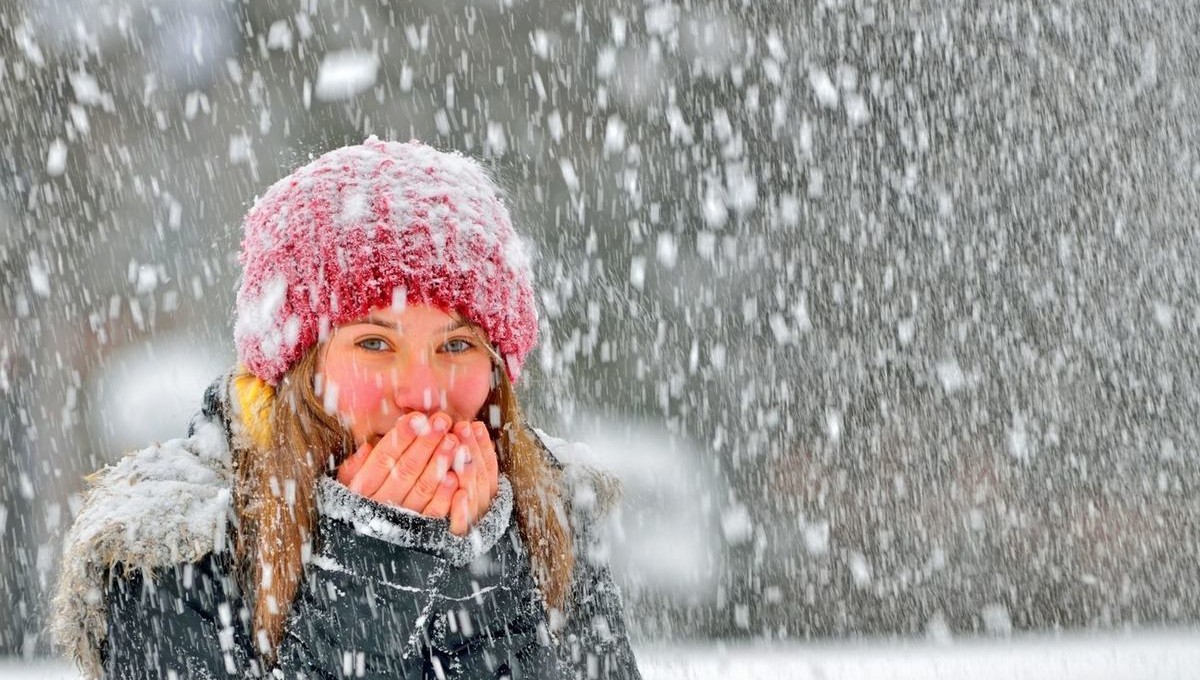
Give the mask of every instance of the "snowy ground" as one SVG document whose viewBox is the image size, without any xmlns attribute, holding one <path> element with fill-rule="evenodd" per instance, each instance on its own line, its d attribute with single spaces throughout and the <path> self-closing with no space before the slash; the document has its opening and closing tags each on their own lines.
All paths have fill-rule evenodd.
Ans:
<svg viewBox="0 0 1200 680">
<path fill-rule="evenodd" d="M 709 644 L 642 647 L 637 651 L 645 680 L 693 680 L 704 679 L 735 680 L 765 678 L 772 680 L 1019 680 L 1193 680 L 1200 677 L 1200 631 L 1177 630 L 1119 635 L 1064 636 L 1059 638 L 1027 637 L 1001 641 L 960 640 L 949 644 L 921 642 L 833 643 L 760 646 Z M 28 662 L 0 659 L 0 678 L 7 680 L 77 680 L 77 676 L 65 662 L 46 661 Z"/>
</svg>

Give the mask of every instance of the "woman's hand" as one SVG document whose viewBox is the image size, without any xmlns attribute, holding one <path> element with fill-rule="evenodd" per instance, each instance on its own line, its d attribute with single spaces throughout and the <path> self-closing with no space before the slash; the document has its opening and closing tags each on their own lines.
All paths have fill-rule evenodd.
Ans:
<svg viewBox="0 0 1200 680">
<path fill-rule="evenodd" d="M 460 483 L 449 500 L 450 530 L 457 535 L 463 535 L 486 514 L 498 489 L 498 461 L 493 442 L 484 424 L 480 421 L 468 422 L 463 421 L 455 424 L 452 433 L 462 443 L 455 461 L 454 470 Z"/>
<path fill-rule="evenodd" d="M 400 418 L 392 430 L 373 446 L 366 442 L 337 468 L 337 478 L 350 489 L 375 501 L 398 506 L 432 517 L 445 518 L 449 515 L 452 533 L 463 535 L 487 512 L 498 486 L 498 464 L 494 446 L 482 422 L 460 422 L 452 426 L 450 415 L 439 413 L 430 418 L 414 412 Z"/>
<path fill-rule="evenodd" d="M 417 411 L 401 417 L 387 434 L 375 444 L 365 443 L 338 467 L 337 478 L 351 490 L 375 501 L 405 508 L 423 514 L 441 487 L 457 488 L 457 478 L 449 472 L 459 443 L 457 437 L 448 433 L 453 421 L 443 412 L 428 418 Z"/>
</svg>

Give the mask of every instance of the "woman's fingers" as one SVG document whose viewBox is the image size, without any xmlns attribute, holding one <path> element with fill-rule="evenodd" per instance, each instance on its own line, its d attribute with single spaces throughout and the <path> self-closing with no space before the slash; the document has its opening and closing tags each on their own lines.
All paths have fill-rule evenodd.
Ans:
<svg viewBox="0 0 1200 680">
<path fill-rule="evenodd" d="M 480 485 L 484 482 L 480 473 L 482 466 L 478 463 L 473 462 L 467 467 L 471 468 L 465 473 L 470 475 L 473 479 L 475 483 L 468 485 L 468 506 L 471 511 L 471 518 L 469 524 L 472 526 L 476 525 L 487 511 L 488 505 L 487 500 L 483 498 L 484 494 L 484 490 Z"/>
<path fill-rule="evenodd" d="M 453 423 L 448 415 L 441 413 L 427 419 L 420 413 L 411 413 L 398 420 L 396 426 L 373 447 L 366 443 L 339 467 L 338 478 L 353 490 L 377 501 L 405 507 L 431 517 L 449 517 L 452 532 L 463 536 L 486 514 L 498 489 L 498 460 L 494 445 L 484 424 L 478 421 Z"/>
<path fill-rule="evenodd" d="M 459 475 L 463 480 L 463 486 L 468 489 L 472 525 L 478 522 L 487 511 L 494 496 L 495 481 L 489 478 L 489 469 L 495 470 L 494 451 L 489 435 L 481 422 L 457 422 L 455 429 L 468 453 L 469 464 L 463 461 L 465 465 Z M 489 452 L 493 458 L 490 469 L 488 457 Z M 465 469 L 470 469 L 470 474 L 465 473 Z"/>
<path fill-rule="evenodd" d="M 347 485 L 352 491 L 370 497 L 376 493 L 388 478 L 392 470 L 401 459 L 401 455 L 418 439 L 420 434 L 431 429 L 428 418 L 423 413 L 413 412 L 401 417 L 396 424 L 372 449 L 366 460 L 353 476 Z"/>
<path fill-rule="evenodd" d="M 453 496 L 459 487 L 459 478 L 453 471 L 448 471 L 439 486 L 431 501 L 425 508 L 422 514 L 428 517 L 444 519 L 448 517 Z"/>
<path fill-rule="evenodd" d="M 369 443 L 364 442 L 356 451 L 339 465 L 336 472 L 338 481 L 345 485 L 349 486 L 350 482 L 361 468 L 367 459 L 372 449 Z"/>
<path fill-rule="evenodd" d="M 494 444 L 486 427 L 481 421 L 477 421 L 472 424 L 480 450 L 483 473 L 488 483 L 485 487 L 486 499 L 488 503 L 494 498 L 498 490 L 498 459 Z"/>
<path fill-rule="evenodd" d="M 472 509 L 472 525 L 476 524 L 486 513 L 490 505 L 491 498 L 488 494 L 489 488 L 486 467 L 481 454 L 471 463 L 473 482 L 470 486 L 469 493 L 470 505 Z"/>
<path fill-rule="evenodd" d="M 453 421 L 443 412 L 430 417 L 428 429 L 413 440 L 405 450 L 401 451 L 393 466 L 379 488 L 370 497 L 378 502 L 401 506 L 419 512 L 428 504 L 440 480 L 431 477 L 421 480 L 422 475 L 430 468 L 436 468 L 435 454 L 444 455 L 457 445 L 457 438 L 447 434 Z M 421 481 L 421 492 L 410 505 L 405 503 L 406 499 Z"/>
<path fill-rule="evenodd" d="M 417 474 L 415 481 L 408 484 L 408 491 L 401 501 L 394 501 L 403 507 L 419 512 L 432 501 L 451 468 L 455 451 L 461 447 L 458 438 L 452 434 L 445 434 L 438 444 L 432 456 Z M 396 494 L 403 491 L 407 480 L 397 478 L 395 490 Z M 404 465 L 398 465 L 393 471 L 400 470 Z M 380 492 L 388 488 L 387 482 Z"/>
<path fill-rule="evenodd" d="M 467 489 L 461 486 L 454 492 L 451 503 L 450 516 L 450 531 L 456 535 L 463 536 L 467 534 L 470 526 L 470 517 L 471 511 L 469 505 L 469 501 Z"/>
<path fill-rule="evenodd" d="M 467 431 L 471 433 L 471 442 L 473 458 L 476 467 L 474 485 L 475 495 L 473 503 L 477 520 L 485 514 L 489 508 L 498 488 L 498 462 L 494 445 L 486 428 L 482 422 L 476 421 L 467 425 Z"/>
<path fill-rule="evenodd" d="M 475 459 L 478 455 L 476 443 L 474 439 L 474 433 L 468 422 L 460 421 L 455 424 L 452 431 L 459 439 L 462 445 L 461 450 L 457 451 L 454 460 L 454 470 L 462 476 L 461 469 L 469 462 Z"/>
<path fill-rule="evenodd" d="M 407 487 L 402 494 L 397 492 L 395 476 L 410 477 L 409 488 L 420 472 L 445 432 L 436 432 L 438 422 L 449 422 L 449 416 L 439 414 L 431 418 L 415 411 L 402 417 L 376 445 L 359 471 L 349 483 L 350 490 L 374 500 L 386 483 L 389 487 L 386 497 L 397 497 L 390 502 L 398 505 L 408 493 Z"/>
</svg>

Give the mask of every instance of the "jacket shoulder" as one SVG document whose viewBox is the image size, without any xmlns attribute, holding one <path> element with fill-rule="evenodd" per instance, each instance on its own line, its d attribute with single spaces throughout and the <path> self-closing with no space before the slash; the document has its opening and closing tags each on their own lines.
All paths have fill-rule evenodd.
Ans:
<svg viewBox="0 0 1200 680">
<path fill-rule="evenodd" d="M 120 562 L 134 569 L 151 568 L 195 560 L 209 552 L 223 548 L 225 531 L 232 500 L 232 469 L 224 433 L 217 424 L 207 422 L 196 425 L 190 437 L 170 440 L 127 454 L 119 462 L 90 475 L 83 505 L 67 538 L 67 548 L 82 551 L 75 553 L 87 561 L 107 566 Z"/>
<path fill-rule="evenodd" d="M 551 435 L 538 428 L 531 428 L 542 445 L 544 451 L 563 474 L 563 483 L 566 499 L 570 502 L 573 514 L 593 522 L 605 519 L 618 509 L 623 490 L 621 480 L 605 466 L 587 444 L 565 440 Z"/>
<path fill-rule="evenodd" d="M 156 570 L 201 561 L 207 554 L 224 551 L 232 506 L 232 472 L 225 428 L 213 419 L 200 418 L 193 422 L 189 436 L 156 444 L 125 455 L 121 460 L 89 476 L 82 507 L 64 541 L 63 558 L 51 608 L 51 634 L 89 677 L 100 676 L 99 648 L 106 635 L 105 580 L 111 567 L 121 564 L 124 571 L 152 573 Z"/>
</svg>

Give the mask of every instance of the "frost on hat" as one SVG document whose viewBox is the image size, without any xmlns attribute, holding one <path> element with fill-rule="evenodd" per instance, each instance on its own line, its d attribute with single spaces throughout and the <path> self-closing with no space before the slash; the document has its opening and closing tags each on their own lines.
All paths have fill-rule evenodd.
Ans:
<svg viewBox="0 0 1200 680">
<path fill-rule="evenodd" d="M 529 260 L 494 183 L 475 161 L 455 153 L 442 152 L 418 142 L 401 143 L 381 141 L 372 135 L 361 145 L 340 148 L 325 154 L 272 185 L 245 215 L 241 259 L 243 274 L 236 302 L 235 342 L 240 361 L 253 373 L 273 386 L 326 330 L 403 299 L 455 311 L 482 327 L 505 360 L 507 372 L 514 381 L 537 338 L 537 322 Z"/>
</svg>

